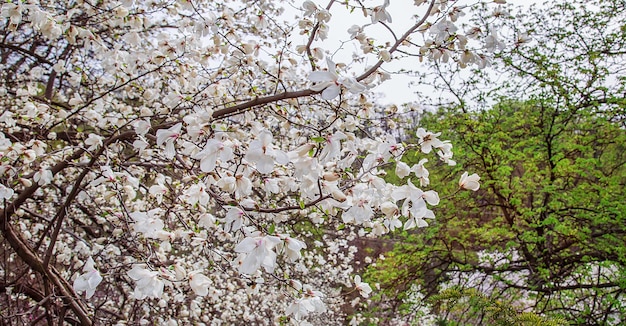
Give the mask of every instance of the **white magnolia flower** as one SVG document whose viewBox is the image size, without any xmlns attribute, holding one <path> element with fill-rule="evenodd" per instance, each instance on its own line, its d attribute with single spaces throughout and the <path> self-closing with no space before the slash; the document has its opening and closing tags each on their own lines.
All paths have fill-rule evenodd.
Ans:
<svg viewBox="0 0 626 326">
<path fill-rule="evenodd" d="M 181 133 L 182 123 L 179 123 L 175 125 L 168 129 L 162 129 L 158 130 L 156 134 L 157 140 L 157 145 L 162 146 L 165 142 L 165 157 L 169 159 L 173 158 L 175 155 L 175 142 L 178 137 L 180 137 Z"/>
<path fill-rule="evenodd" d="M 203 150 L 193 156 L 194 159 L 201 159 L 200 167 L 203 172 L 210 172 L 214 170 L 218 159 L 222 162 L 225 162 L 233 158 L 234 158 L 234 154 L 231 147 L 230 147 L 224 142 L 217 139 L 209 139 Z"/>
<path fill-rule="evenodd" d="M 404 229 L 406 230 L 417 227 L 421 228 L 429 225 L 424 219 L 426 218 L 431 219 L 435 218 L 434 212 L 424 206 L 419 206 L 418 209 L 412 210 L 409 218 L 404 225 Z"/>
<path fill-rule="evenodd" d="M 382 6 L 378 6 L 373 9 L 371 14 L 371 18 L 372 24 L 374 24 L 378 22 L 386 22 L 391 23 L 392 19 L 390 15 L 385 9 L 389 6 L 390 2 L 389 0 L 385 0 L 383 5 Z"/>
<path fill-rule="evenodd" d="M 207 188 L 205 184 L 201 182 L 198 183 L 191 186 L 185 191 L 181 197 L 181 199 L 192 206 L 197 204 L 204 206 L 209 202 L 210 197 L 206 190 Z"/>
<path fill-rule="evenodd" d="M 318 291 L 314 291 L 310 289 L 304 289 L 305 291 L 304 296 L 295 300 L 287 309 L 285 313 L 288 315 L 293 315 L 295 320 L 300 321 L 304 317 L 306 317 L 309 313 L 314 312 L 325 312 L 326 308 L 322 300 L 323 294 Z"/>
<path fill-rule="evenodd" d="M 88 146 L 87 151 L 92 151 L 103 145 L 103 137 L 93 134 L 89 134 L 88 138 L 84 141 L 85 145 Z"/>
<path fill-rule="evenodd" d="M 0 185 L 0 200 L 9 199 L 14 195 L 14 190 L 1 184 Z"/>
<path fill-rule="evenodd" d="M 362 297 L 366 298 L 370 296 L 369 295 L 372 291 L 372 290 L 369 284 L 361 281 L 361 278 L 359 274 L 354 277 L 355 287 L 359 292 Z"/>
<path fill-rule="evenodd" d="M 36 172 L 35 173 L 33 177 L 33 180 L 38 183 L 39 186 L 43 186 L 48 184 L 52 181 L 53 177 L 53 175 L 52 171 L 46 168 L 42 168 Z"/>
<path fill-rule="evenodd" d="M 418 136 L 420 146 L 423 153 L 427 154 L 431 152 L 433 148 L 437 148 L 442 147 L 444 143 L 437 138 L 441 133 L 434 133 L 426 131 L 424 128 L 418 128 L 416 132 L 417 138 Z"/>
<path fill-rule="evenodd" d="M 286 164 L 290 162 L 288 155 L 284 152 L 278 149 L 272 144 L 273 136 L 269 131 L 263 130 L 256 139 L 251 142 L 248 150 L 245 156 L 245 159 L 250 162 L 256 164 L 256 168 L 260 173 L 265 174 L 272 172 L 275 162 L 282 164 Z"/>
<path fill-rule="evenodd" d="M 471 190 L 473 191 L 477 191 L 480 187 L 480 182 L 479 184 L 480 177 L 475 173 L 469 176 L 467 171 L 462 174 L 462 175 L 459 182 L 459 186 L 463 189 Z"/>
<path fill-rule="evenodd" d="M 158 276 L 159 273 L 155 271 L 151 271 L 145 268 L 141 265 L 133 265 L 133 268 L 126 274 L 137 283 L 134 289 L 134 297 L 139 300 L 143 299 L 147 297 L 152 298 L 159 298 L 163 295 L 164 283 Z"/>
<path fill-rule="evenodd" d="M 417 216 L 424 215 L 419 212 L 424 208 L 426 208 L 426 202 L 431 205 L 437 205 L 440 200 L 437 192 L 430 190 L 425 192 L 413 185 L 413 184 L 409 178 L 406 185 L 396 188 L 391 195 L 392 199 L 397 200 L 405 199 L 402 206 L 402 214 L 407 215 L 409 211 L 413 215 Z"/>
<path fill-rule="evenodd" d="M 422 159 L 416 164 L 411 167 L 411 170 L 420 181 L 420 186 L 424 187 L 429 185 L 430 182 L 429 177 L 429 171 L 425 168 L 424 164 L 429 160 L 425 158 L 423 159 Z"/>
<path fill-rule="evenodd" d="M 396 164 L 395 172 L 397 176 L 401 179 L 402 179 L 410 174 L 411 170 L 409 166 L 405 163 L 401 161 L 398 161 Z"/>
<path fill-rule="evenodd" d="M 191 288 L 197 296 L 204 296 L 208 295 L 209 288 L 213 283 L 210 278 L 200 273 L 191 273 L 189 277 L 189 283 Z"/>
<path fill-rule="evenodd" d="M 99 272 L 94 266 L 95 264 L 92 258 L 93 257 L 89 257 L 83 269 L 84 273 L 80 275 L 74 280 L 73 287 L 76 292 L 80 292 L 85 291 L 86 299 L 90 299 L 94 295 L 96 287 L 100 284 L 103 279 Z"/>
<path fill-rule="evenodd" d="M 235 248 L 235 252 L 247 254 L 239 267 L 239 271 L 244 274 L 254 274 L 262 265 L 268 273 L 273 273 L 276 263 L 276 254 L 273 250 L 274 247 L 282 241 L 277 236 L 263 235 L 260 231 L 256 231 L 239 243 Z"/>
<path fill-rule="evenodd" d="M 147 212 L 134 212 L 129 215 L 133 220 L 135 222 L 133 227 L 134 231 L 139 233 L 143 233 L 145 237 L 150 238 L 159 238 L 159 236 L 162 232 L 165 225 L 163 221 L 157 215 L 160 211 L 159 207 L 151 210 Z"/>
<path fill-rule="evenodd" d="M 358 35 L 363 32 L 363 30 L 361 26 L 356 25 L 352 25 L 348 30 L 351 39 L 355 39 L 357 36 Z"/>
<path fill-rule="evenodd" d="M 347 139 L 347 135 L 337 130 L 335 133 L 326 137 L 326 145 L 321 152 L 319 156 L 319 162 L 324 164 L 334 159 L 340 155 L 341 151 L 341 141 Z"/>
<path fill-rule="evenodd" d="M 227 232 L 240 230 L 243 225 L 244 219 L 245 221 L 245 216 L 244 211 L 236 207 L 229 207 L 226 215 L 224 221 L 225 222 L 224 229 Z"/>
<path fill-rule="evenodd" d="M 326 100 L 330 100 L 338 96 L 341 92 L 341 86 L 345 87 L 352 93 L 356 94 L 364 91 L 367 87 L 357 81 L 353 78 L 340 78 L 336 72 L 336 66 L 334 62 L 327 57 L 327 65 L 328 69 L 325 71 L 314 71 L 309 74 L 308 79 L 316 84 L 311 87 L 312 90 L 317 91 L 322 91 L 322 98 Z"/>
<path fill-rule="evenodd" d="M 301 256 L 301 250 L 307 248 L 306 244 L 303 242 L 294 238 L 288 236 L 284 236 L 282 244 L 285 250 L 285 253 L 291 262 L 297 261 Z"/>
<path fill-rule="evenodd" d="M 165 181 L 163 177 L 159 177 L 161 178 L 157 178 L 157 184 L 153 185 L 149 188 L 149 194 L 153 195 L 157 200 L 157 204 L 161 204 L 164 195 L 168 193 L 168 189 L 164 184 Z"/>
<path fill-rule="evenodd" d="M 348 223 L 352 222 L 356 224 L 361 224 L 371 220 L 374 215 L 373 209 L 370 207 L 371 196 L 369 192 L 361 190 L 357 190 L 355 186 L 355 194 L 352 200 L 352 206 L 346 211 L 342 215 L 342 220 L 344 223 Z"/>
<path fill-rule="evenodd" d="M 302 8 L 304 9 L 304 16 L 307 17 L 311 16 L 312 14 L 316 12 L 318 8 L 317 7 L 312 1 L 308 0 L 302 4 Z"/>
</svg>

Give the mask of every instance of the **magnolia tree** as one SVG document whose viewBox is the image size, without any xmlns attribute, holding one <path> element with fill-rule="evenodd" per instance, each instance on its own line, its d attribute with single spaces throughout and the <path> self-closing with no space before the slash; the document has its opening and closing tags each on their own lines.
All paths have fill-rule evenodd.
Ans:
<svg viewBox="0 0 626 326">
<path fill-rule="evenodd" d="M 384 67 L 398 61 L 413 65 L 427 59 L 462 66 L 487 66 L 490 51 L 501 44 L 496 31 L 454 25 L 468 5 L 445 0 L 385 1 L 204 1 L 48 1 L 7 1 L 2 5 L 0 150 L 1 312 L 3 322 L 94 324 L 167 324 L 252 322 L 256 324 L 360 322 L 351 309 L 373 289 L 361 280 L 355 267 L 355 238 L 426 226 L 440 197 L 428 181 L 428 169 L 452 163 L 452 144 L 439 139 L 439 133 L 417 128 L 418 143 L 402 144 L 388 128 L 406 111 L 376 105 L 375 87 L 391 77 Z M 405 150 L 420 147 L 424 160 L 412 167 L 399 161 Z M 395 27 L 394 12 L 415 12 L 408 28 Z M 464 174 L 459 187 L 477 190 L 478 176 Z M 384 169 L 394 169 L 405 185 L 387 184 Z M 348 20 L 356 24 L 346 29 L 332 27 Z M 349 56 L 339 55 L 348 46 L 356 50 Z M 497 9 L 504 0 L 487 1 Z M 330 48 L 329 36 L 340 40 Z"/>
</svg>

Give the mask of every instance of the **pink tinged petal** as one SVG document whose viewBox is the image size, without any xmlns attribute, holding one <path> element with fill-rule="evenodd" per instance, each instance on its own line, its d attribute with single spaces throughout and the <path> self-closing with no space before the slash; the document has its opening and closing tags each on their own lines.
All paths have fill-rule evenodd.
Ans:
<svg viewBox="0 0 626 326">
<path fill-rule="evenodd" d="M 168 129 L 162 129 L 158 130 L 156 134 L 157 138 L 157 145 L 161 146 L 163 143 L 169 140 L 171 141 L 173 138 L 171 137 L 177 137 L 180 133 L 182 126 L 181 122 L 177 124 Z"/>
</svg>

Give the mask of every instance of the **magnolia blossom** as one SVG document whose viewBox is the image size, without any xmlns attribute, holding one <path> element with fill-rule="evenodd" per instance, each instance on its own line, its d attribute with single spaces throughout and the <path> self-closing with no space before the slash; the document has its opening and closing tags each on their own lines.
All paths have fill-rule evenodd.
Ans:
<svg viewBox="0 0 626 326">
<path fill-rule="evenodd" d="M 476 191 L 480 188 L 480 182 L 479 184 L 480 177 L 475 173 L 469 176 L 467 171 L 462 174 L 462 175 L 459 182 L 459 186 L 463 189 L 469 190 Z"/>
<path fill-rule="evenodd" d="M 416 164 L 411 167 L 411 170 L 420 181 L 420 186 L 424 187 L 429 185 L 430 182 L 429 177 L 429 171 L 425 168 L 424 164 L 428 162 L 428 159 L 424 158 L 425 159 L 422 159 Z"/>
<path fill-rule="evenodd" d="M 418 128 L 416 132 L 417 138 L 418 136 L 420 146 L 423 153 L 427 154 L 431 152 L 433 148 L 438 148 L 443 146 L 443 142 L 436 138 L 442 133 L 435 133 L 429 132 L 422 128 Z"/>
<path fill-rule="evenodd" d="M 361 281 L 361 279 L 360 275 L 356 275 L 354 278 L 355 285 L 355 289 L 359 290 L 360 295 L 366 298 L 370 296 L 369 295 L 372 291 L 372 290 L 369 284 Z"/>
<path fill-rule="evenodd" d="M 158 130 L 156 134 L 157 138 L 157 145 L 162 146 L 165 142 L 165 157 L 169 159 L 173 158 L 175 155 L 175 142 L 181 134 L 182 123 L 179 123 L 167 129 L 162 129 Z"/>
<path fill-rule="evenodd" d="M 326 312 L 326 307 L 322 300 L 323 294 L 318 291 L 314 291 L 310 289 L 304 289 L 305 292 L 303 297 L 297 299 L 287 308 L 286 313 L 288 315 L 293 315 L 295 320 L 299 321 L 310 313 L 315 312 Z"/>
<path fill-rule="evenodd" d="M 336 66 L 334 62 L 327 57 L 327 64 L 328 70 L 324 71 L 314 71 L 309 74 L 308 79 L 316 84 L 310 88 L 315 91 L 322 91 L 322 98 L 326 100 L 330 100 L 338 96 L 341 92 L 341 87 L 342 85 L 348 89 L 352 93 L 356 94 L 364 91 L 367 87 L 357 81 L 353 78 L 340 78 L 336 72 Z"/>
<path fill-rule="evenodd" d="M 449 141 L 443 141 L 441 146 L 437 148 L 439 149 L 437 153 L 442 161 L 450 166 L 455 166 L 456 162 L 450 158 L 453 158 L 452 145 Z"/>
<path fill-rule="evenodd" d="M 205 296 L 209 293 L 209 288 L 213 283 L 210 278 L 200 273 L 191 273 L 189 277 L 189 283 L 191 288 L 197 296 Z"/>
<path fill-rule="evenodd" d="M 22 18 L 22 11 L 26 8 L 18 2 L 16 3 L 12 3 L 8 2 L 10 3 L 5 3 L 2 7 L 1 13 L 0 15 L 10 19 L 10 24 L 9 26 L 11 30 L 15 30 L 19 24 Z"/>
<path fill-rule="evenodd" d="M 14 192 L 14 190 L 1 184 L 0 185 L 0 200 L 9 199 L 13 196 Z"/>
<path fill-rule="evenodd" d="M 191 205 L 195 205 L 197 204 L 205 206 L 209 201 L 210 197 L 206 190 L 207 188 L 205 184 L 201 182 L 198 183 L 191 186 L 185 191 L 181 197 L 181 199 Z"/>
<path fill-rule="evenodd" d="M 356 224 L 361 224 L 370 220 L 374 216 L 374 212 L 370 204 L 372 197 L 370 192 L 360 187 L 356 186 L 353 190 L 355 194 L 352 198 L 352 205 L 347 211 L 343 212 L 342 217 L 343 222 L 346 223 L 354 222 Z"/>
<path fill-rule="evenodd" d="M 392 19 L 390 15 L 386 10 L 390 3 L 390 0 L 385 0 L 383 5 L 375 7 L 372 11 L 371 18 L 372 24 L 374 24 L 378 22 L 385 22 L 392 23 Z"/>
<path fill-rule="evenodd" d="M 256 231 L 239 243 L 235 248 L 235 252 L 247 254 L 239 267 L 239 271 L 244 274 L 254 274 L 262 265 L 268 273 L 272 273 L 274 270 L 276 262 L 276 254 L 273 250 L 274 247 L 282 241 L 277 236 L 263 235 L 260 231 Z"/>
<path fill-rule="evenodd" d="M 301 256 L 301 250 L 307 248 L 306 244 L 303 242 L 294 238 L 287 236 L 281 237 L 283 241 L 282 246 L 285 250 L 285 253 L 291 262 L 297 261 Z"/>
<path fill-rule="evenodd" d="M 410 211 L 412 215 L 421 216 L 420 211 L 426 207 L 426 203 L 433 205 L 437 205 L 440 200 L 437 192 L 430 190 L 425 192 L 413 185 L 413 184 L 409 178 L 406 185 L 399 187 L 392 192 L 391 196 L 395 201 L 405 199 L 402 206 L 402 212 L 404 216 Z"/>
<path fill-rule="evenodd" d="M 92 133 L 88 137 L 84 142 L 86 146 L 90 146 L 86 149 L 89 151 L 92 151 L 103 145 L 103 137 L 96 135 Z"/>
<path fill-rule="evenodd" d="M 411 168 L 405 163 L 401 161 L 398 161 L 396 164 L 395 172 L 397 176 L 401 179 L 402 179 L 410 174 L 411 170 Z"/>
<path fill-rule="evenodd" d="M 94 295 L 96 287 L 100 284 L 103 279 L 99 272 L 94 266 L 95 264 L 92 258 L 93 257 L 89 257 L 86 263 L 83 268 L 84 273 L 78 276 L 73 283 L 73 287 L 75 291 L 80 292 L 85 291 L 86 299 L 90 299 Z"/>
<path fill-rule="evenodd" d="M 435 217 L 434 212 L 424 206 L 420 206 L 416 209 L 411 211 L 411 213 L 409 217 L 405 223 L 404 228 L 406 230 L 411 229 L 416 227 L 420 228 L 428 226 L 428 223 L 424 220 L 425 218 L 430 219 L 434 219 Z"/>
<path fill-rule="evenodd" d="M 302 7 L 304 10 L 304 16 L 307 17 L 311 16 L 312 14 L 316 12 L 318 8 L 317 7 L 312 1 L 308 0 L 303 2 Z"/>
<path fill-rule="evenodd" d="M 149 194 L 153 195 L 157 200 L 157 204 L 161 204 L 164 195 L 168 193 L 168 189 L 164 184 L 165 181 L 164 178 L 158 178 L 157 180 L 157 184 L 153 185 L 149 188 Z"/>
<path fill-rule="evenodd" d="M 133 268 L 126 274 L 137 283 L 134 289 L 134 297 L 140 300 L 148 297 L 151 298 L 159 298 L 162 296 L 164 288 L 164 282 L 160 279 L 158 275 L 159 273 L 155 271 L 151 271 L 147 269 L 142 265 L 133 265 Z"/>
<path fill-rule="evenodd" d="M 347 135 L 339 131 L 334 132 L 336 133 L 326 136 L 326 145 L 323 149 L 319 156 L 319 160 L 322 164 L 334 159 L 341 154 L 341 141 L 347 139 Z"/>
<path fill-rule="evenodd" d="M 220 140 L 216 139 L 211 139 L 207 141 L 207 142 L 203 150 L 193 156 L 194 159 L 200 159 L 200 169 L 204 172 L 210 172 L 214 170 L 218 159 L 224 162 L 228 161 L 234 158 L 234 154 L 231 148 L 224 142 Z"/>
<path fill-rule="evenodd" d="M 164 223 L 157 215 L 161 210 L 157 208 L 144 213 L 145 212 L 134 212 L 129 215 L 135 222 L 133 227 L 135 232 L 143 233 L 145 237 L 150 238 L 158 238 L 163 231 Z"/>
<path fill-rule="evenodd" d="M 39 186 L 47 185 L 48 184 L 52 181 L 53 177 L 53 175 L 52 171 L 46 168 L 42 168 L 36 172 L 35 173 L 33 177 L 33 180 L 38 183 Z"/>
<path fill-rule="evenodd" d="M 244 211 L 236 207 L 230 207 L 225 217 L 224 222 L 225 224 L 223 229 L 227 232 L 240 230 L 242 226 L 244 221 L 245 216 Z"/>
<path fill-rule="evenodd" d="M 250 162 L 256 164 L 256 168 L 260 173 L 265 174 L 270 173 L 273 169 L 275 161 L 281 164 L 285 164 L 289 163 L 289 156 L 284 152 L 275 148 L 275 147 L 272 143 L 273 138 L 271 133 L 267 130 L 263 130 L 256 139 L 251 142 L 248 151 L 245 156 L 245 159 Z"/>
</svg>

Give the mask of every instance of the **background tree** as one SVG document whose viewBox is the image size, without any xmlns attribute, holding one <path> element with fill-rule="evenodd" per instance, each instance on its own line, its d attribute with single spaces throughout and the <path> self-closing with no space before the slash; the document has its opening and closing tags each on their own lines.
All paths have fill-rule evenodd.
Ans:
<svg viewBox="0 0 626 326">
<path fill-rule="evenodd" d="M 622 1 L 583 2 L 569 1 L 514 16 L 500 13 L 507 18 L 500 31 L 515 33 L 520 41 L 516 47 L 500 52 L 491 65 L 502 74 L 498 84 L 488 92 L 473 93 L 447 81 L 455 79 L 445 75 L 441 86 L 462 95 L 457 107 L 440 111 L 420 122 L 428 128 L 454 131 L 451 139 L 460 158 L 455 172 L 472 171 L 481 175 L 481 189 L 475 193 L 461 193 L 452 200 L 442 199 L 436 226 L 405 237 L 373 275 L 390 291 L 386 295 L 399 310 L 415 308 L 406 299 L 412 295 L 411 285 L 417 284 L 427 297 L 452 284 L 479 290 L 496 300 L 515 307 L 553 316 L 562 316 L 570 322 L 583 325 L 619 324 L 624 314 L 625 237 L 624 220 L 626 213 L 623 200 L 626 177 L 624 149 L 624 43 L 626 39 Z M 468 314 L 457 306 L 454 311 L 446 311 L 448 320 L 479 324 L 487 312 Z M 474 87 L 488 82 L 489 74 L 477 74 L 466 85 Z M 470 105 L 487 101 L 498 102 L 489 109 L 473 111 Z M 454 176 L 438 171 L 429 175 L 432 181 L 450 180 Z"/>
</svg>

